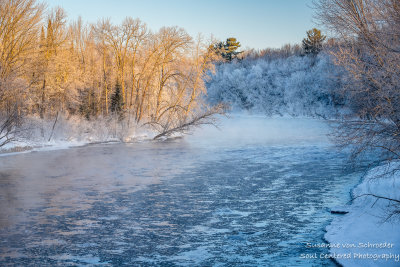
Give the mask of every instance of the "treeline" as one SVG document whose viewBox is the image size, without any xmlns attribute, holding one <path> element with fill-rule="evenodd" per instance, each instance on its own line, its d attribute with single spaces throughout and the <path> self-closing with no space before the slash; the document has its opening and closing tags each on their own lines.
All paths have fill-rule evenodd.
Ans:
<svg viewBox="0 0 400 267">
<path fill-rule="evenodd" d="M 264 114 L 268 116 L 277 115 L 322 117 L 327 118 L 337 118 L 347 113 L 346 99 L 338 90 L 343 84 L 343 69 L 334 65 L 331 57 L 324 52 L 315 56 L 287 55 L 285 50 L 281 52 L 256 58 L 248 57 L 240 61 L 229 64 L 221 64 L 216 66 L 217 70 L 208 83 L 208 98 L 211 103 L 228 102 L 235 110 L 247 110 Z"/>
<path fill-rule="evenodd" d="M 339 49 L 339 45 L 332 39 L 325 42 L 326 37 L 317 28 L 308 31 L 301 44 L 285 45 L 280 48 L 246 51 L 229 64 L 217 64 L 215 72 L 207 84 L 208 90 L 208 98 L 212 103 L 227 102 L 235 109 L 242 109 L 263 113 L 269 116 L 274 115 L 305 116 L 316 116 L 326 118 L 338 118 L 349 112 L 348 103 L 348 98 L 339 92 L 346 82 L 344 68 L 334 64 L 333 59 L 330 53 Z"/>
<path fill-rule="evenodd" d="M 213 67 L 212 61 L 215 56 L 211 45 L 200 39 L 195 40 L 179 27 L 165 27 L 156 32 L 149 30 L 144 22 L 128 17 L 119 25 L 113 25 L 109 19 L 103 19 L 94 24 L 86 24 L 80 19 L 71 23 L 67 23 L 65 12 L 60 8 L 50 11 L 46 10 L 44 5 L 34 0 L 0 0 L 0 112 L 3 118 L 14 117 L 20 119 L 27 115 L 36 115 L 43 119 L 53 118 L 59 114 L 78 115 L 88 119 L 118 114 L 118 118 L 138 123 L 148 123 L 162 131 L 190 122 L 196 112 L 208 110 L 200 98 L 205 92 L 204 78 Z"/>
</svg>

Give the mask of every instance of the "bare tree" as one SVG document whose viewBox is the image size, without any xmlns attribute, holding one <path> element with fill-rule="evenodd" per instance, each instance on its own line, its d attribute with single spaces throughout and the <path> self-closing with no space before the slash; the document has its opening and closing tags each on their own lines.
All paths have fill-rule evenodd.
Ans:
<svg viewBox="0 0 400 267">
<path fill-rule="evenodd" d="M 37 35 L 39 29 L 41 17 L 44 9 L 43 4 L 37 4 L 35 0 L 16 0 L 12 1 L 0 0 L 0 108 L 9 112 L 14 108 L 16 102 L 20 102 L 23 97 L 24 88 L 15 89 L 23 84 L 18 78 L 25 74 L 27 63 L 32 56 L 35 48 Z M 18 105 L 18 113 L 22 111 L 19 108 L 22 105 Z"/>
<path fill-rule="evenodd" d="M 351 107 L 357 118 L 350 120 L 345 120 L 339 128 L 338 140 L 343 144 L 349 144 L 356 145 L 355 153 L 358 154 L 369 149 L 381 148 L 385 155 L 384 159 L 399 159 L 400 149 L 400 48 L 400 3 L 395 0 L 384 0 L 380 1 L 370 0 L 321 0 L 316 3 L 319 19 L 339 36 L 343 41 L 339 48 L 332 52 L 337 63 L 345 68 L 348 72 L 349 84 L 342 90 L 349 100 Z"/>
<path fill-rule="evenodd" d="M 354 159 L 363 154 L 372 151 L 377 159 L 389 163 L 400 158 L 400 2 L 396 0 L 320 0 L 315 2 L 318 13 L 318 17 L 340 40 L 339 48 L 331 51 L 336 63 L 345 68 L 348 74 L 348 83 L 342 91 L 348 101 L 353 112 L 350 118 L 346 118 L 339 123 L 335 136 L 338 143 L 342 146 L 352 148 Z M 385 197 L 372 195 L 378 199 Z M 396 167 L 393 172 L 400 171 Z M 389 199 L 398 203 L 399 200 Z"/>
<path fill-rule="evenodd" d="M 17 109 L 18 108 L 14 107 L 13 111 L 8 113 L 9 114 L 0 114 L 0 148 L 11 142 L 15 140 L 16 134 L 18 132 L 17 127 L 18 117 L 17 113 Z"/>
<path fill-rule="evenodd" d="M 127 107 L 126 101 L 127 97 L 127 93 L 125 89 L 125 79 L 129 57 L 130 49 L 134 48 L 133 49 L 134 54 L 136 53 L 137 49 L 140 44 L 140 40 L 143 36 L 143 28 L 142 24 L 139 20 L 135 20 L 128 16 L 119 27 L 111 24 L 111 22 L 107 19 L 100 21 L 94 28 L 97 35 L 106 45 L 112 49 L 118 75 L 118 79 L 121 84 L 122 88 L 122 92 L 124 107 Z"/>
<path fill-rule="evenodd" d="M 167 40 L 162 39 L 160 64 L 159 67 L 160 75 L 157 83 L 155 99 L 155 111 L 150 115 L 150 120 L 147 124 L 153 125 L 156 130 L 161 132 L 156 138 L 178 132 L 185 132 L 188 128 L 211 122 L 210 118 L 215 114 L 223 114 L 226 106 L 220 105 L 213 107 L 209 107 L 202 101 L 203 97 L 206 93 L 206 89 L 204 81 L 213 70 L 213 60 L 216 55 L 213 50 L 213 45 L 209 43 L 204 42 L 199 35 L 197 42 L 193 42 L 188 37 L 185 32 L 180 32 L 173 28 L 171 29 L 163 29 L 162 34 L 167 36 Z"/>
<path fill-rule="evenodd" d="M 5 120 L 2 132 L 8 136 L 20 118 L 24 115 L 38 115 L 43 121 L 53 119 L 50 140 L 59 121 L 72 115 L 80 115 L 89 120 L 93 118 L 114 119 L 108 112 L 111 106 L 110 101 L 116 94 L 115 84 L 121 84 L 122 107 L 121 111 L 122 115 L 116 123 L 130 127 L 131 116 L 138 124 L 147 122 L 166 135 L 209 121 L 210 116 L 221 111 L 219 107 L 209 107 L 201 100 L 206 93 L 204 81 L 213 67 L 213 54 L 208 45 L 200 39 L 195 43 L 184 29 L 176 27 L 165 27 L 154 33 L 148 30 L 145 24 L 139 20 L 128 17 L 119 25 L 114 25 L 106 18 L 93 25 L 84 24 L 81 18 L 71 24 L 67 24 L 66 15 L 62 8 L 57 8 L 47 13 L 47 17 L 42 16 L 46 8 L 35 0 L 0 0 L 0 113 Z M 17 108 L 15 117 L 13 108 Z M 44 138 L 44 127 L 41 134 Z"/>
</svg>

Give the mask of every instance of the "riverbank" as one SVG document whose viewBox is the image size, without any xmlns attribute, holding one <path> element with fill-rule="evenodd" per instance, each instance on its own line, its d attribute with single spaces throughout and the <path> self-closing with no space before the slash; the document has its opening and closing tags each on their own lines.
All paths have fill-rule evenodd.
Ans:
<svg viewBox="0 0 400 267">
<path fill-rule="evenodd" d="M 332 210 L 333 213 L 345 213 L 345 215 L 338 215 L 326 229 L 325 239 L 332 245 L 330 249 L 331 256 L 335 261 L 344 266 L 399 266 L 400 262 L 400 219 L 398 214 L 400 206 L 390 199 L 400 200 L 400 174 L 392 172 L 400 167 L 400 163 L 396 163 L 389 166 L 382 166 L 371 169 L 359 185 L 354 188 L 351 193 L 353 200 L 351 205 L 337 208 Z"/>
<path fill-rule="evenodd" d="M 0 147 L 0 155 L 15 153 L 20 153 L 33 151 L 56 150 L 93 144 L 102 143 L 135 142 L 147 140 L 151 140 L 157 133 L 148 127 L 139 126 L 137 123 L 118 122 L 118 118 L 109 118 L 106 120 L 99 119 L 95 120 L 83 120 L 78 117 L 74 116 L 67 118 L 63 115 L 59 115 L 56 122 L 33 117 L 26 118 L 24 122 L 18 130 L 12 141 Z"/>
<path fill-rule="evenodd" d="M 118 123 L 114 120 L 105 121 L 101 120 L 81 120 L 77 117 L 73 117 L 68 119 L 61 115 L 60 116 L 57 123 L 54 128 L 54 122 L 50 121 L 46 121 L 33 117 L 27 119 L 22 129 L 12 142 L 8 143 L 0 148 L 0 155 L 36 151 L 65 149 L 75 147 L 93 144 L 106 143 L 130 143 L 147 141 L 151 141 L 159 133 L 147 126 L 132 124 L 128 127 L 127 123 Z M 326 123 L 321 124 L 321 120 L 307 117 L 297 117 L 283 116 L 267 118 L 263 114 L 231 113 L 228 118 L 222 117 L 218 117 L 217 126 L 193 128 L 192 133 L 196 133 L 196 137 L 192 139 L 192 134 L 186 136 L 193 142 L 203 142 L 207 139 L 214 139 L 215 135 L 219 135 L 223 127 L 223 133 L 222 138 L 218 138 L 219 142 L 225 142 L 235 137 L 239 142 L 247 143 L 246 137 L 253 142 L 265 140 L 270 143 L 292 143 L 292 144 L 308 142 L 325 143 L 329 143 L 327 136 L 328 130 Z M 259 132 L 260 128 L 269 128 L 262 136 Z M 181 136 L 178 134 L 170 137 Z"/>
<path fill-rule="evenodd" d="M 59 140 L 47 141 L 39 142 L 41 141 L 22 140 L 14 141 L 9 143 L 0 149 L 0 156 L 5 156 L 14 154 L 19 153 L 25 153 L 37 151 L 47 151 L 67 149 L 75 147 L 80 147 L 89 145 L 102 144 L 130 143 L 148 141 L 152 140 L 151 136 L 144 135 L 133 137 L 128 140 L 123 140 L 116 138 L 109 138 L 105 140 L 90 140 L 92 139 L 84 140 Z"/>
</svg>

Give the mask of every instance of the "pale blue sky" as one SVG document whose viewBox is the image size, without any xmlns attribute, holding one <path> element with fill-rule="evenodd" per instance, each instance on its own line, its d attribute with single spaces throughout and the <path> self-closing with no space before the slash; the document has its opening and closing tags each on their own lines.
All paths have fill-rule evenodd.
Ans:
<svg viewBox="0 0 400 267">
<path fill-rule="evenodd" d="M 242 43 L 242 49 L 246 47 L 260 49 L 271 47 L 280 47 L 287 43 L 300 43 L 308 30 L 315 26 L 312 21 L 313 10 L 310 8 L 313 0 L 46 0 L 49 7 L 61 6 L 65 9 L 70 20 L 75 19 L 80 16 L 87 22 L 95 22 L 100 18 L 107 17 L 117 24 L 127 16 L 140 19 L 148 25 L 150 29 L 157 30 L 163 26 L 181 26 L 191 35 L 195 38 L 199 32 L 208 38 L 212 33 L 217 40 L 224 40 L 229 37 L 235 37 Z"/>
</svg>

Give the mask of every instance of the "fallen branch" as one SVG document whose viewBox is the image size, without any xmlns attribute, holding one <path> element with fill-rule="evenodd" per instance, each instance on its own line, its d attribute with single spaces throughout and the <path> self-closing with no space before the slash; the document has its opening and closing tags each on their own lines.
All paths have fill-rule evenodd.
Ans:
<svg viewBox="0 0 400 267">
<path fill-rule="evenodd" d="M 216 114 L 225 114 L 226 106 L 222 104 L 220 104 L 210 109 L 203 113 L 192 118 L 188 121 L 181 124 L 175 127 L 168 129 L 168 127 L 163 127 L 164 131 L 154 137 L 153 140 L 156 140 L 162 137 L 171 135 L 174 133 L 179 132 L 183 133 L 189 130 L 190 128 L 208 124 L 214 125 L 215 122 L 213 118 Z M 156 122 L 153 123 L 159 125 L 161 124 L 157 122 Z M 152 124 L 151 122 L 148 124 Z"/>
<path fill-rule="evenodd" d="M 372 194 L 368 193 L 370 194 L 362 194 L 358 196 L 353 198 L 352 200 L 354 200 L 360 197 L 365 196 L 372 196 L 378 199 L 383 199 L 391 201 L 398 203 L 400 203 L 400 200 L 395 199 L 381 196 L 375 195 L 376 194 Z"/>
</svg>

